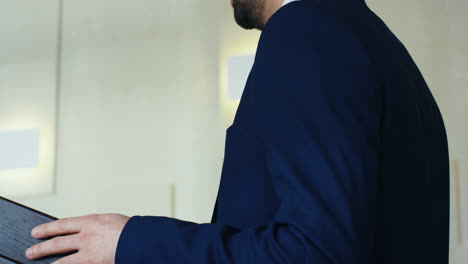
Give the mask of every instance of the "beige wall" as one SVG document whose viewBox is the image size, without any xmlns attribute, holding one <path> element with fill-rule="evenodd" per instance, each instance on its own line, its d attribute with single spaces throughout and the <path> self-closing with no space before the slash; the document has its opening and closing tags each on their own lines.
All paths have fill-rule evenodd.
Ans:
<svg viewBox="0 0 468 264">
<path fill-rule="evenodd" d="M 0 54 L 0 125 L 2 130 L 18 128 L 6 121 L 21 114 L 29 117 L 20 125 L 39 127 L 49 135 L 48 146 L 53 149 L 55 117 L 58 113 L 58 137 L 56 193 L 31 196 L 9 196 L 34 207 L 60 217 L 92 213 L 117 211 L 131 215 L 136 214 L 165 215 L 198 222 L 209 222 L 218 186 L 223 156 L 225 130 L 232 121 L 238 102 L 226 98 L 226 63 L 229 56 L 255 53 L 259 31 L 244 31 L 235 25 L 229 1 L 207 0 L 158 1 L 152 0 L 84 0 L 80 1 L 64 0 L 63 13 L 59 13 L 59 0 L 0 0 L 2 50 Z M 468 263 L 468 124 L 466 120 L 468 92 L 468 37 L 464 33 L 467 23 L 468 2 L 461 0 L 435 0 L 395 1 L 369 0 L 369 4 L 389 25 L 405 44 L 424 74 L 441 108 L 449 135 L 452 165 L 452 226 L 451 230 L 452 264 Z M 26 190 L 38 183 L 19 181 L 14 184 Z M 55 96 L 59 97 L 59 111 L 55 112 Z M 61 37 L 56 34 L 59 24 L 63 28 Z M 5 76 L 9 76 L 9 83 L 5 85 Z"/>
<path fill-rule="evenodd" d="M 200 222 L 208 220 L 212 213 L 222 159 L 216 148 L 221 137 L 218 132 L 217 48 L 218 49 L 215 7 L 207 1 L 190 0 L 174 1 L 142 1 L 88 0 L 78 1 L 64 0 L 60 59 L 54 53 L 44 55 L 51 66 L 49 87 L 55 88 L 54 80 L 59 76 L 58 149 L 56 188 L 55 194 L 28 197 L 13 195 L 8 196 L 59 217 L 99 212 L 117 211 L 131 215 L 136 214 L 168 215 Z M 29 7 L 38 1 L 28 0 L 0 0 L 1 10 L 14 16 L 22 12 L 29 12 L 17 23 L 38 24 L 24 32 L 14 25 L 5 39 L 12 42 L 11 46 L 22 45 L 33 54 L 25 56 L 20 52 L 11 52 L 9 60 L 1 65 L 0 69 L 11 69 L 16 63 L 25 61 L 32 65 L 28 70 L 23 68 L 9 72 L 18 78 L 17 84 L 31 73 L 43 73 L 43 65 L 32 63 L 37 54 L 35 46 L 48 37 L 53 38 L 52 44 L 44 43 L 54 51 L 57 25 L 36 15 L 37 9 Z M 59 15 L 57 1 L 41 1 L 41 10 L 48 10 L 55 23 Z M 33 81 L 20 95 L 27 96 L 38 83 Z M 54 102 L 38 96 L 42 106 L 53 106 Z M 25 40 L 21 36 L 32 31 L 34 38 Z M 8 97 L 1 97 L 0 106 L 9 101 Z M 13 83 L 5 93 L 15 91 Z M 48 117 L 53 118 L 55 113 L 48 113 Z M 23 182 L 24 187 L 33 186 Z"/>
</svg>

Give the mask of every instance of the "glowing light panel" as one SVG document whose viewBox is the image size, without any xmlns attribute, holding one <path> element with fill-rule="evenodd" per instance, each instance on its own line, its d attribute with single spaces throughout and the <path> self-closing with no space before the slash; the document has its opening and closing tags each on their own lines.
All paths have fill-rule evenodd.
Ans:
<svg viewBox="0 0 468 264">
<path fill-rule="evenodd" d="M 34 168 L 38 167 L 39 159 L 39 139 L 40 133 L 39 129 L 32 129 L 28 130 L 4 132 L 0 132 L 0 170 L 7 170 L 23 168 Z"/>
</svg>

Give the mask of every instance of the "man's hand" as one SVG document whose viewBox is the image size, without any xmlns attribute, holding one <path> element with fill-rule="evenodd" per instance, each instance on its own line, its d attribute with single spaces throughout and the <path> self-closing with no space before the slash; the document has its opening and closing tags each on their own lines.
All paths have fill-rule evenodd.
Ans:
<svg viewBox="0 0 468 264">
<path fill-rule="evenodd" d="M 80 217 L 62 219 L 35 227 L 31 233 L 33 237 L 40 239 L 54 237 L 54 238 L 29 248 L 26 252 L 26 256 L 30 259 L 38 259 L 46 256 L 72 252 L 76 251 L 77 253 L 71 255 L 63 258 L 53 263 L 54 264 L 96 263 L 103 264 L 114 264 L 114 261 L 118 240 L 123 229 L 130 217 L 116 214 L 106 214 L 104 215 L 91 215 Z"/>
</svg>

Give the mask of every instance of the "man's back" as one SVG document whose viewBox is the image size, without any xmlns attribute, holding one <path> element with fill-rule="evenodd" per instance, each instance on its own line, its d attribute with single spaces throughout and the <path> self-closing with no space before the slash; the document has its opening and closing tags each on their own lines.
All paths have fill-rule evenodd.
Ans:
<svg viewBox="0 0 468 264">
<path fill-rule="evenodd" d="M 379 114 L 378 156 L 375 160 L 379 167 L 376 182 L 375 197 L 375 222 L 369 225 L 369 239 L 363 247 L 372 246 L 369 250 L 373 263 L 385 264 L 448 263 L 449 241 L 449 167 L 447 140 L 441 115 L 432 95 L 417 67 L 404 47 L 379 18 L 361 0 L 303 0 L 289 4 L 272 17 L 274 25 L 267 25 L 266 30 L 274 31 L 281 19 L 291 27 L 295 23 L 302 23 L 292 30 L 301 30 L 305 41 L 311 40 L 316 47 L 317 52 L 334 52 L 332 48 L 319 48 L 325 40 L 304 28 L 329 27 L 332 36 L 337 25 L 353 39 L 369 60 L 377 83 L 374 98 L 378 102 Z M 219 197 L 221 201 L 221 215 L 212 219 L 218 218 L 218 222 L 235 223 L 235 217 L 245 205 L 241 199 L 234 199 L 225 186 L 234 185 L 233 181 L 242 182 L 242 175 L 255 175 L 253 167 L 243 169 L 246 149 L 228 138 L 226 143 L 227 153 Z M 233 125 L 227 132 L 238 134 L 237 130 L 243 131 L 245 143 L 249 141 L 247 126 L 251 123 L 248 116 L 254 114 L 262 103 L 259 99 L 259 87 L 268 85 L 262 80 L 263 65 L 277 63 L 277 58 L 266 58 L 261 38 L 255 66 L 252 71 Z M 347 63 L 359 54 L 349 54 L 336 48 L 336 56 L 347 57 L 341 61 L 330 58 L 329 65 L 318 65 L 324 73 L 340 67 L 339 63 Z M 286 70 L 296 71 L 298 78 L 303 69 L 298 69 L 297 65 L 283 64 Z M 302 16 L 317 16 L 317 13 L 327 19 L 296 19 Z M 232 160 L 236 160 L 238 175 L 232 175 Z M 235 158 L 234 152 L 244 152 L 244 158 Z M 302 45 L 292 43 L 289 48 L 301 49 Z M 247 225 L 249 218 L 243 218 L 239 225 Z M 254 221 L 255 215 L 262 215 L 258 209 L 250 220 Z M 269 196 L 268 192 L 259 191 L 258 195 Z M 343 42 L 343 49 L 354 50 Z M 261 154 L 254 152 L 253 138 L 250 147 L 252 153 Z M 301 67 L 309 67 L 313 76 L 313 66 L 301 65 Z M 340 47 L 338 43 L 328 43 L 334 47 Z M 284 87 L 284 92 L 288 94 L 288 87 Z M 254 208 L 255 202 L 251 201 L 250 205 Z M 353 104 L 353 100 L 350 96 L 349 103 Z M 311 159 L 312 164 L 319 161 Z M 372 126 L 365 123 L 361 126 Z M 263 209 L 270 212 L 274 209 Z M 287 22 L 288 18 L 295 22 Z M 329 21 L 336 25 L 330 26 Z M 303 24 L 311 21 L 310 25 Z M 304 97 L 310 96 L 305 92 Z M 372 186 L 372 179 L 368 184 Z M 293 80 L 289 80 L 292 86 Z M 250 213 L 246 211 L 242 215 Z"/>
<path fill-rule="evenodd" d="M 346 10 L 338 8 L 330 10 L 358 35 L 374 63 L 380 86 L 380 98 L 383 107 L 382 128 L 381 163 L 377 199 L 377 230 L 375 244 L 375 263 L 383 264 L 390 263 L 447 263 L 449 251 L 449 165 L 447 139 L 443 121 L 438 107 L 423 77 L 404 46 L 375 14 L 371 12 L 363 5 L 356 5 Z"/>
</svg>

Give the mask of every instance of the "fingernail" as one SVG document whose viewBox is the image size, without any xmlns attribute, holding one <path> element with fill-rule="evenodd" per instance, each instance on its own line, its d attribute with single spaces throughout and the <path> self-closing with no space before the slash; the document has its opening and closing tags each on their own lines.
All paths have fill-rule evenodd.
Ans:
<svg viewBox="0 0 468 264">
<path fill-rule="evenodd" d="M 39 231 L 38 228 L 34 228 L 34 230 L 33 228 L 31 232 L 32 236 L 34 236 L 38 235 Z"/>
<path fill-rule="evenodd" d="M 26 251 L 26 256 L 29 258 L 33 257 L 32 256 L 32 249 L 30 248 L 29 247 Z"/>
</svg>

